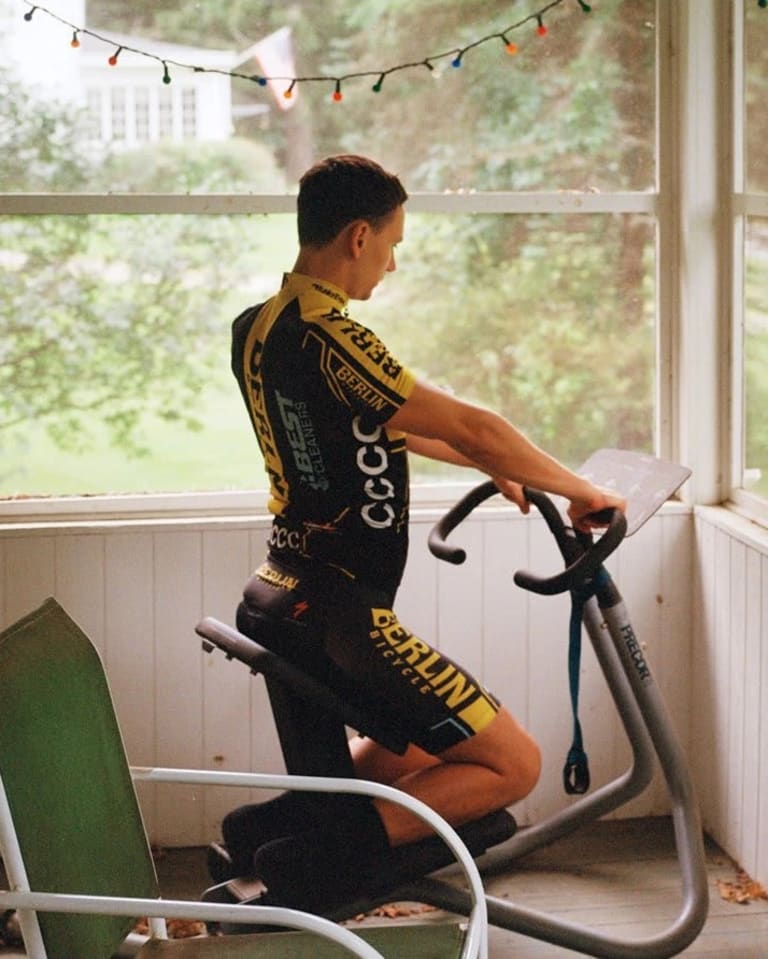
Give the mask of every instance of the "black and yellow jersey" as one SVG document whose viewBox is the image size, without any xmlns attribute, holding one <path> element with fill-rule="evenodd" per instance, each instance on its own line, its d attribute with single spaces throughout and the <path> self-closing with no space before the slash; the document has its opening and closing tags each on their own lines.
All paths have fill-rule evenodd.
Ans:
<svg viewBox="0 0 768 959">
<path fill-rule="evenodd" d="M 232 368 L 240 386 L 263 455 L 270 485 L 270 511 L 275 515 L 269 548 L 280 554 L 292 553 L 338 566 L 362 581 L 394 594 L 400 580 L 407 552 L 408 522 L 408 473 L 405 437 L 384 425 L 409 396 L 415 383 L 413 375 L 397 361 L 373 332 L 347 316 L 347 294 L 328 283 L 298 274 L 286 274 L 280 293 L 264 303 L 245 310 L 233 323 Z"/>
</svg>

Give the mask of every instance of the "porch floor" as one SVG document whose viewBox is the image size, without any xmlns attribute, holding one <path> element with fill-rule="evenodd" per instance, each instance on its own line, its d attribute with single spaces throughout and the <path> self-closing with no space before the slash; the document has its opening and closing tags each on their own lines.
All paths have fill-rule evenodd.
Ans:
<svg viewBox="0 0 768 959">
<path fill-rule="evenodd" d="M 599 822 L 544 849 L 528 855 L 511 866 L 503 864 L 499 852 L 485 858 L 484 879 L 488 893 L 544 912 L 553 912 L 572 922 L 592 926 L 608 935 L 628 940 L 648 938 L 666 929 L 677 916 L 679 880 L 670 819 L 663 818 Z M 722 892 L 736 894 L 742 889 L 737 865 L 712 842 L 707 842 L 707 863 L 710 891 L 710 914 L 702 934 L 680 956 L 719 959 L 768 959 L 768 899 L 753 899 L 743 905 L 723 898 Z M 165 898 L 196 899 L 209 882 L 205 867 L 205 850 L 197 848 L 165 850 L 156 858 L 162 893 Z M 567 959 L 579 953 L 496 928 L 490 927 L 490 959 Z M 415 904 L 398 904 L 395 916 L 371 915 L 349 925 L 445 921 L 446 915 L 438 910 L 423 911 Z M 22 951 L 0 946 L 0 957 L 24 956 Z"/>
</svg>

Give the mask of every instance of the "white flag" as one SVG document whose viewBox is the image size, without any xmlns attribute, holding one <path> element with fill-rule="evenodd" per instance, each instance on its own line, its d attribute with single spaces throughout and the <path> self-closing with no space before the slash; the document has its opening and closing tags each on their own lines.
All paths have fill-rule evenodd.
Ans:
<svg viewBox="0 0 768 959">
<path fill-rule="evenodd" d="M 293 55 L 290 27 L 282 27 L 253 45 L 242 57 L 242 61 L 252 58 L 258 63 L 261 75 L 265 77 L 280 109 L 288 110 L 295 104 L 298 93 L 298 85 L 294 86 L 289 97 L 284 96 L 296 74 Z"/>
</svg>

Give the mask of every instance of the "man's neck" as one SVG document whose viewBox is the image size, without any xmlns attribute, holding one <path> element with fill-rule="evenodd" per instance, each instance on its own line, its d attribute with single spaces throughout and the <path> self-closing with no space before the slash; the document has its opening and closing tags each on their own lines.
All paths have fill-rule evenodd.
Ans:
<svg viewBox="0 0 768 959">
<path fill-rule="evenodd" d="M 349 295 L 349 287 L 350 275 L 347 261 L 331 246 L 316 248 L 301 247 L 292 272 L 308 276 L 332 284 Z"/>
</svg>

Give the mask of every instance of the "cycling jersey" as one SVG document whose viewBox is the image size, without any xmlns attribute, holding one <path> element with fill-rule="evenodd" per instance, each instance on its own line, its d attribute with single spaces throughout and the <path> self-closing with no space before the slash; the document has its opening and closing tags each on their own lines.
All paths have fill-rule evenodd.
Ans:
<svg viewBox="0 0 768 959">
<path fill-rule="evenodd" d="M 268 557 L 248 581 L 237 615 L 238 628 L 279 654 L 295 661 L 345 695 L 384 702 L 398 711 L 412 741 L 435 754 L 485 728 L 497 713 L 499 703 L 476 679 L 401 625 L 391 609 L 406 559 L 408 544 L 408 477 L 405 435 L 384 425 L 409 396 L 416 381 L 371 331 L 348 317 L 346 293 L 328 283 L 297 274 L 287 274 L 280 292 L 265 303 L 245 310 L 233 323 L 232 363 L 262 451 L 270 481 L 270 509 L 274 516 Z"/>
<path fill-rule="evenodd" d="M 232 367 L 243 394 L 264 459 L 270 482 L 270 511 L 275 515 L 269 548 L 277 555 L 290 553 L 340 567 L 357 579 L 377 586 L 393 597 L 401 578 L 408 547 L 408 468 L 404 434 L 386 428 L 385 423 L 411 394 L 415 377 L 395 359 L 374 333 L 347 316 L 347 294 L 329 283 L 298 274 L 286 274 L 281 291 L 265 303 L 245 310 L 233 323 Z"/>
</svg>

